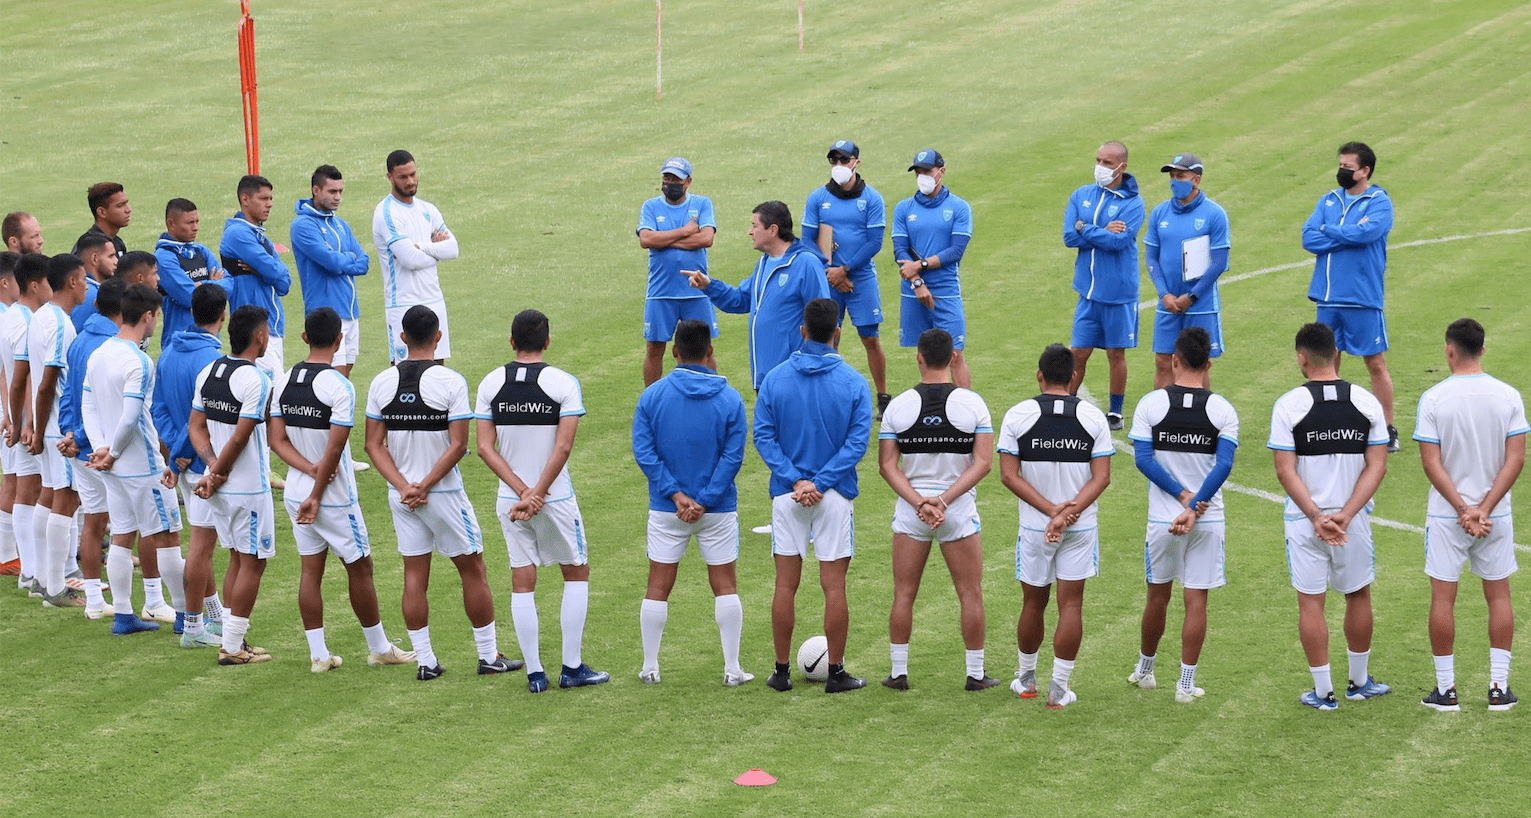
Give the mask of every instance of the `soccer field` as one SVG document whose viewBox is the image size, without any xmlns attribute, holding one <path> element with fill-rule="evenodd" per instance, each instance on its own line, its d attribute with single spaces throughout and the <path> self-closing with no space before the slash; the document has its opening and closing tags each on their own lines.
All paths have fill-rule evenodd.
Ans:
<svg viewBox="0 0 1531 818">
<path fill-rule="evenodd" d="M 992 0 L 805 5 L 806 51 L 798 54 L 795 4 L 672 0 L 664 6 L 664 99 L 655 100 L 654 7 L 646 2 L 255 2 L 263 172 L 276 186 L 270 236 L 281 242 L 315 165 L 332 162 L 347 175 L 342 215 L 367 246 L 372 207 L 388 192 L 382 160 L 397 147 L 418 157 L 422 197 L 438 205 L 461 242 L 462 258 L 443 264 L 456 368 L 473 384 L 507 359 L 510 316 L 532 306 L 551 317 L 549 361 L 581 378 L 587 410 L 569 466 L 590 535 L 592 581 L 585 659 L 614 678 L 604 687 L 528 695 L 522 673 L 479 678 L 454 570 L 437 560 L 432 637 L 448 675 L 424 685 L 406 668 L 372 669 L 336 563 L 326 579 L 328 642 L 346 666 L 310 675 L 296 602 L 298 563 L 284 514 L 249 636 L 277 659 L 255 668 L 217 668 L 212 652 L 182 650 L 167 632 L 117 640 L 105 627 L 0 588 L 0 815 L 209 815 L 797 815 L 819 810 L 852 814 L 1517 815 L 1530 779 L 1524 709 L 1487 714 L 1487 633 L 1478 580 L 1465 577 L 1458 605 L 1457 670 L 1464 712 L 1437 715 L 1416 703 L 1432 686 L 1421 534 L 1427 486 L 1411 434 L 1418 395 L 1446 375 L 1440 337 L 1449 320 L 1470 315 L 1488 327 L 1486 369 L 1517 388 L 1531 387 L 1530 280 L 1531 6 L 1511 0 L 1103 4 Z M 780 198 L 799 216 L 806 194 L 827 180 L 824 152 L 839 137 L 862 146 L 862 174 L 892 205 L 915 191 L 908 158 L 931 146 L 946 156 L 948 187 L 973 205 L 976 231 L 963 265 L 972 383 L 995 417 L 1034 393 L 1037 352 L 1069 337 L 1073 252 L 1061 244 L 1061 211 L 1106 139 L 1125 141 L 1148 207 L 1170 195 L 1159 165 L 1181 150 L 1205 160 L 1204 190 L 1229 211 L 1234 249 L 1222 289 L 1227 350 L 1210 377 L 1240 413 L 1242 444 L 1228 490 L 1228 587 L 1213 592 L 1195 706 L 1124 684 L 1137 655 L 1147 483 L 1122 454 L 1101 502 L 1101 575 L 1087 586 L 1075 705 L 1056 713 L 1004 689 L 964 693 L 956 599 L 943 564 L 932 561 L 916 610 L 908 692 L 886 691 L 891 492 L 877 475 L 874 447 L 863 462 L 847 668 L 873 684 L 852 695 L 769 691 L 771 566 L 768 538 L 744 534 L 738 571 L 745 616 L 743 665 L 758 681 L 725 689 L 705 569 L 689 555 L 672 598 L 659 687 L 641 685 L 638 610 L 645 586 L 646 485 L 630 454 L 630 418 L 639 393 L 645 256 L 632 233 L 666 156 L 686 155 L 696 168 L 692 191 L 714 199 L 719 224 L 712 275 L 737 283 L 758 257 L 745 234 L 754 204 Z M 200 205 L 203 243 L 215 246 L 244 166 L 233 2 L 7 2 L 0 4 L 0 211 L 32 211 L 55 254 L 89 226 L 84 189 L 103 179 L 124 183 L 134 208 L 128 248 L 151 249 L 171 196 Z M 1290 339 L 1313 314 L 1299 227 L 1333 179 L 1336 146 L 1354 138 L 1377 150 L 1376 181 L 1394 198 L 1387 313 L 1402 452 L 1393 455 L 1375 509 L 1378 567 L 1373 672 L 1394 694 L 1320 714 L 1296 703 L 1312 683 L 1299 645 L 1267 435 L 1272 402 L 1300 381 Z M 1008 681 L 1015 660 L 1014 499 L 994 475 L 982 482 L 988 674 Z M 388 635 L 402 642 L 401 572 L 381 477 L 359 476 Z M 509 614 L 510 573 L 493 513 L 494 477 L 471 455 L 462 470 L 485 533 L 502 652 L 519 656 Z M 358 392 L 386 363 L 376 258 L 363 289 Z M 918 381 L 912 351 L 898 350 L 891 243 L 880 256 L 891 392 Z M 751 402 L 743 317 L 720 316 L 719 367 Z M 741 525 L 767 520 L 766 471 L 752 450 L 739 477 Z M 538 596 L 543 662 L 557 663 L 559 580 L 545 569 Z M 819 632 L 820 597 L 810 568 L 798 600 L 798 640 Z M 1129 409 L 1153 384 L 1147 343 L 1130 353 Z M 1342 599 L 1330 596 L 1331 663 L 1343 675 Z M 302 359 L 296 281 L 288 309 L 287 364 Z M 1179 654 L 1179 601 L 1159 653 L 1162 679 Z M 769 789 L 735 787 L 731 779 L 756 766 L 781 779 Z M 1085 387 L 1106 394 L 1106 360 L 1095 356 Z M 865 358 L 847 329 L 846 360 L 865 372 Z M 1348 359 L 1341 374 L 1365 384 L 1361 362 Z"/>
</svg>

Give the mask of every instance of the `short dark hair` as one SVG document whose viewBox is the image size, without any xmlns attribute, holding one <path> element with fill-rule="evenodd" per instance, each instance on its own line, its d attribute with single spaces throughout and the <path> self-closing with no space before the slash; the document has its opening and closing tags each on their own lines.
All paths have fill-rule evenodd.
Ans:
<svg viewBox="0 0 1531 818">
<path fill-rule="evenodd" d="M 684 319 L 677 323 L 673 337 L 677 357 L 683 362 L 701 362 L 706 356 L 708 348 L 711 344 L 711 328 L 706 321 L 694 319 Z"/>
<path fill-rule="evenodd" d="M 1374 177 L 1376 170 L 1376 156 L 1372 149 L 1364 143 L 1354 141 L 1343 144 L 1337 151 L 1337 155 L 1356 155 L 1359 167 L 1370 168 L 1370 175 Z"/>
<path fill-rule="evenodd" d="M 6 214 L 0 222 L 0 244 L 12 238 L 19 238 L 21 234 L 21 225 L 24 220 L 32 217 L 30 213 L 23 211 L 13 211 Z"/>
<path fill-rule="evenodd" d="M 917 340 L 917 351 L 922 356 L 927 367 L 933 369 L 942 369 L 949 366 L 953 356 L 954 348 L 954 342 L 952 336 L 945 330 L 938 328 L 923 331 Z"/>
<path fill-rule="evenodd" d="M 818 298 L 810 301 L 805 305 L 803 324 L 808 340 L 821 343 L 828 343 L 832 340 L 839 321 L 839 307 L 833 300 L 826 298 Z"/>
<path fill-rule="evenodd" d="M 1314 322 L 1303 325 L 1295 335 L 1295 349 L 1305 353 L 1316 361 L 1328 363 L 1334 360 L 1338 353 L 1334 332 L 1328 325 L 1318 322 Z"/>
<path fill-rule="evenodd" d="M 165 213 L 166 219 L 174 213 L 184 213 L 195 212 L 199 209 L 193 202 L 185 198 L 172 198 L 166 203 Z"/>
<path fill-rule="evenodd" d="M 83 269 L 83 263 L 79 257 L 70 253 L 62 253 L 51 257 L 47 277 L 50 287 L 55 291 L 64 289 L 75 272 Z"/>
<path fill-rule="evenodd" d="M 94 307 L 97 313 L 109 319 L 120 317 L 123 297 L 128 286 L 125 280 L 114 277 L 108 279 L 101 284 L 97 291 Z"/>
<path fill-rule="evenodd" d="M 409 308 L 401 320 L 401 327 L 407 343 L 412 346 L 421 346 L 430 343 L 435 333 L 439 330 L 440 322 L 439 317 L 431 308 L 424 305 L 416 305 Z"/>
<path fill-rule="evenodd" d="M 336 310 L 331 307 L 323 306 L 308 312 L 305 318 L 305 330 L 308 345 L 316 349 L 322 349 L 332 346 L 339 339 L 342 328 L 342 322 Z"/>
<path fill-rule="evenodd" d="M 1194 370 L 1201 370 L 1209 365 L 1212 347 L 1210 335 L 1204 328 L 1197 326 L 1184 328 L 1177 336 L 1174 347 L 1174 354 L 1187 366 Z"/>
<path fill-rule="evenodd" d="M 198 326 L 206 326 L 216 323 L 224 313 L 228 303 L 227 292 L 222 285 L 212 282 L 204 282 L 194 289 L 191 300 L 191 310 L 194 323 Z"/>
<path fill-rule="evenodd" d="M 0 278 L 4 278 L 8 277 L 14 279 L 14 272 L 22 254 L 11 251 L 0 251 Z"/>
<path fill-rule="evenodd" d="M 100 232 L 88 232 L 81 236 L 77 242 L 78 251 L 81 256 L 88 252 L 94 251 L 104 246 L 113 244 L 111 238 Z M 113 253 L 115 254 L 115 246 L 113 245 Z"/>
<path fill-rule="evenodd" d="M 339 169 L 332 165 L 328 164 L 324 164 L 315 169 L 311 177 L 311 187 L 321 187 L 328 181 L 341 181 L 343 178 Z"/>
<path fill-rule="evenodd" d="M 760 223 L 764 228 L 774 225 L 778 227 L 778 238 L 789 243 L 795 239 L 792 215 L 787 205 L 780 201 L 772 200 L 761 203 L 754 208 L 752 213 L 759 216 Z"/>
<path fill-rule="evenodd" d="M 386 162 L 386 170 L 389 174 L 396 168 L 402 165 L 411 163 L 415 161 L 414 157 L 406 150 L 399 149 L 391 152 L 387 155 Z"/>
<path fill-rule="evenodd" d="M 129 251 L 120 257 L 115 275 L 125 277 L 144 267 L 157 267 L 157 259 L 152 253 L 145 251 Z"/>
<path fill-rule="evenodd" d="M 231 352 L 235 355 L 240 355 L 246 351 L 260 328 L 267 325 L 269 315 L 266 309 L 259 306 L 247 304 L 235 309 L 229 319 L 228 328 Z"/>
<path fill-rule="evenodd" d="M 51 260 L 47 256 L 36 253 L 26 253 L 21 256 L 14 270 L 19 292 L 25 293 L 32 282 L 46 279 L 51 265 Z"/>
<path fill-rule="evenodd" d="M 236 189 L 236 196 L 240 198 L 258 193 L 261 189 L 274 188 L 270 181 L 261 175 L 247 174 L 240 179 Z"/>
<path fill-rule="evenodd" d="M 112 196 L 125 190 L 123 185 L 113 182 L 100 182 L 89 187 L 87 191 L 87 201 L 93 220 L 99 207 L 103 207 Z"/>
<path fill-rule="evenodd" d="M 548 319 L 543 313 L 534 309 L 528 309 L 515 314 L 511 327 L 511 339 L 517 350 L 529 352 L 541 351 L 547 347 L 550 331 Z"/>
<path fill-rule="evenodd" d="M 1066 386 L 1072 381 L 1074 370 L 1074 357 L 1070 348 L 1061 344 L 1055 343 L 1045 348 L 1038 359 L 1038 369 L 1042 375 L 1045 384 Z"/>
<path fill-rule="evenodd" d="M 161 305 L 161 298 L 157 291 L 143 284 L 134 284 L 126 287 L 120 301 L 120 314 L 122 322 L 126 325 L 133 325 L 138 323 L 145 315 L 158 310 Z"/>
<path fill-rule="evenodd" d="M 1451 323 L 1447 328 L 1445 334 L 1445 340 L 1465 355 L 1471 358 L 1476 358 L 1482 355 L 1486 335 L 1485 330 L 1479 322 L 1470 318 L 1461 318 Z"/>
</svg>

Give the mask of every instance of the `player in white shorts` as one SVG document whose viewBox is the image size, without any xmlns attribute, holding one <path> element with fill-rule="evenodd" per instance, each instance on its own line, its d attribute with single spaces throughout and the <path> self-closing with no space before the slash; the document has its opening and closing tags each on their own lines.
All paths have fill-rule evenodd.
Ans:
<svg viewBox="0 0 1531 818">
<path fill-rule="evenodd" d="M 350 381 L 330 364 L 342 342 L 342 321 L 334 309 L 325 305 L 307 313 L 302 336 L 310 351 L 306 359 L 292 368 L 273 399 L 269 423 L 272 448 L 290 467 L 283 499 L 302 563 L 298 603 L 311 655 L 311 671 L 319 673 L 341 666 L 341 656 L 330 654 L 324 635 L 322 587 L 326 557 L 331 552 L 341 560 L 348 574 L 350 599 L 369 646 L 368 665 L 404 664 L 416 658 L 391 644 L 381 623 L 368 534 L 358 500 L 348 441 L 354 422 L 355 394 Z"/>
<path fill-rule="evenodd" d="M 10 447 L 4 444 L 4 428 L 8 421 L 8 400 L 0 400 L 0 474 L 0 537 L 0 577 L 19 577 L 21 573 L 21 560 L 13 526 L 14 501 L 16 486 L 13 457 Z M 9 362 L 4 351 L 3 330 L 7 314 L 15 302 L 17 293 L 14 271 L 21 254 L 10 250 L 0 251 L 0 379 L 0 383 L 9 384 Z M 11 243 L 19 243 L 18 239 L 12 239 Z"/>
<path fill-rule="evenodd" d="M 406 628 L 416 655 L 418 681 L 434 680 L 445 672 L 433 650 L 428 627 L 429 607 L 426 595 L 433 553 L 440 553 L 453 561 L 463 584 L 464 606 L 472 627 L 480 675 L 519 670 L 525 663 L 507 659 L 498 652 L 493 598 L 486 576 L 481 532 L 457 467 L 466 452 L 472 415 L 467 383 L 461 375 L 434 360 L 440 335 L 435 312 L 419 305 L 406 312 L 400 342 L 407 347 L 408 357 L 376 376 L 370 384 L 366 408 L 365 447 L 379 474 L 390 483 L 389 502 L 399 549 L 404 561 L 403 611 Z"/>
<path fill-rule="evenodd" d="M 825 595 L 824 634 L 828 644 L 826 694 L 864 688 L 865 679 L 853 676 L 844 669 L 844 652 L 850 620 L 844 582 L 854 550 L 854 500 L 859 494 L 856 466 L 866 453 L 872 420 L 872 397 L 866 380 L 843 360 L 832 345 L 838 343 L 838 306 L 827 297 L 810 300 L 804 308 L 801 347 L 762 379 L 755 407 L 754 432 L 755 446 L 771 473 L 770 490 L 773 497 L 771 538 L 776 571 L 772 615 L 775 668 L 766 685 L 778 691 L 790 690 L 796 594 L 811 540 L 820 571 L 820 584 Z"/>
<path fill-rule="evenodd" d="M 1195 685 L 1195 675 L 1206 633 L 1208 591 L 1226 584 L 1224 573 L 1225 521 L 1221 488 L 1231 470 L 1238 441 L 1238 416 L 1229 401 L 1207 389 L 1213 340 L 1203 327 L 1187 327 L 1176 336 L 1170 363 L 1171 383 L 1144 396 L 1136 406 L 1129 438 L 1133 441 L 1136 467 L 1148 478 L 1148 517 L 1145 545 L 1146 600 L 1141 622 L 1140 659 L 1127 681 L 1144 689 L 1155 689 L 1154 667 L 1157 649 L 1164 632 L 1174 581 L 1181 581 L 1184 610 L 1180 672 L 1175 693 L 1177 703 L 1192 703 L 1205 693 Z"/>
<path fill-rule="evenodd" d="M 1490 655 L 1488 704 L 1491 711 L 1509 710 L 1517 701 L 1508 684 L 1514 624 L 1509 578 L 1517 569 L 1510 490 L 1525 464 L 1528 422 L 1519 391 L 1482 371 L 1485 331 L 1477 321 L 1465 318 L 1453 322 L 1446 330 L 1445 355 L 1452 375 L 1420 396 L 1414 439 L 1418 441 L 1425 474 L 1431 482 L 1425 536 L 1425 572 L 1431 579 L 1430 637 L 1438 685 L 1422 703 L 1437 710 L 1458 710 L 1454 669 L 1454 604 L 1463 564 L 1482 579 L 1488 614 Z"/>
<path fill-rule="evenodd" d="M 30 402 L 26 400 L 30 370 L 27 353 L 29 327 L 35 312 L 47 302 L 50 294 L 46 277 L 50 262 L 47 256 L 28 252 L 17 261 L 13 274 L 17 285 L 18 298 L 0 319 L 0 363 L 4 369 L 3 383 L 6 423 L 4 430 L 4 442 L 9 460 L 5 465 L 7 475 L 15 474 L 15 491 L 13 507 L 13 523 L 20 561 L 19 587 L 28 591 L 31 597 L 41 599 L 45 592 L 41 584 L 45 539 L 36 535 L 37 502 L 41 491 L 40 459 L 30 452 L 22 440 L 22 434 L 30 422 Z M 41 511 L 43 521 L 51 511 L 44 507 Z"/>
<path fill-rule="evenodd" d="M 407 346 L 399 341 L 405 315 L 412 306 L 424 305 L 436 312 L 442 337 L 436 349 L 437 361 L 449 358 L 451 353 L 446 305 L 436 266 L 438 262 L 458 258 L 459 250 L 457 239 L 446 226 L 439 210 L 432 204 L 416 197 L 418 186 L 418 174 L 414 158 L 406 150 L 394 150 L 386 158 L 386 169 L 392 192 L 375 207 L 373 222 L 373 239 L 378 252 L 383 279 L 387 340 L 391 363 L 407 357 Z"/>
<path fill-rule="evenodd" d="M 695 536 L 714 596 L 714 611 L 724 659 L 723 685 L 733 687 L 749 682 L 755 677 L 742 669 L 739 658 L 743 616 L 735 570 L 739 549 L 736 477 L 743 460 L 748 424 L 742 397 L 714 368 L 710 322 L 694 319 L 678 320 L 673 336 L 674 370 L 645 389 L 635 409 L 632 430 L 633 455 L 649 486 L 647 534 L 648 584 L 639 612 L 644 659 L 638 678 L 648 685 L 660 683 L 659 653 L 668 617 L 668 600 L 689 542 Z"/>
<path fill-rule="evenodd" d="M 1068 347 L 1053 343 L 1041 353 L 1036 377 L 1042 394 L 1014 405 L 1004 416 L 997 444 L 1002 482 L 1019 498 L 1019 530 L 1016 547 L 1016 578 L 1022 584 L 1023 604 L 1017 627 L 1019 668 L 1010 689 L 1023 699 L 1038 696 L 1036 672 L 1039 651 L 1044 638 L 1044 616 L 1054 582 L 1057 586 L 1058 618 L 1053 638 L 1054 662 L 1047 700 L 1048 708 L 1064 708 L 1078 699 L 1069 684 L 1082 637 L 1082 605 L 1085 581 L 1098 573 L 1099 555 L 1096 500 L 1110 483 L 1110 459 L 1115 452 L 1105 415 L 1096 407 L 1068 393 L 1074 370 L 1074 356 Z"/>
<path fill-rule="evenodd" d="M 1389 433 L 1381 403 L 1365 389 L 1338 378 L 1338 351 L 1333 330 L 1321 323 L 1310 323 L 1299 329 L 1295 341 L 1297 363 L 1308 382 L 1282 396 L 1273 406 L 1270 439 L 1276 474 L 1288 494 L 1284 514 L 1285 540 L 1292 586 L 1298 591 L 1299 633 L 1315 688 L 1301 695 L 1300 703 L 1325 712 L 1338 707 L 1328 656 L 1329 632 L 1324 613 L 1327 587 L 1332 587 L 1346 598 L 1345 630 L 1349 672 L 1346 699 L 1360 701 L 1389 693 L 1390 686 L 1373 680 L 1368 669 L 1373 627 L 1370 587 L 1375 578 L 1375 549 L 1369 521 L 1372 499 L 1386 472 Z"/>
<path fill-rule="evenodd" d="M 265 354 L 270 328 L 265 308 L 250 304 L 235 308 L 227 324 L 231 354 L 211 361 L 199 372 L 193 394 L 187 433 L 195 453 L 206 465 L 206 472 L 193 491 L 210 503 L 218 538 L 230 554 L 230 566 L 225 582 L 227 605 L 217 663 L 222 666 L 242 665 L 270 661 L 270 654 L 245 642 L 267 560 L 275 555 L 273 494 L 269 474 L 266 416 L 271 387 L 265 371 L 256 362 Z"/>
<path fill-rule="evenodd" d="M 989 410 L 980 395 L 950 382 L 954 345 L 951 335 L 942 329 L 928 329 L 918 336 L 916 358 L 922 383 L 894 398 L 884 411 L 879 436 L 880 473 L 897 495 L 892 525 L 894 595 L 889 620 L 891 672 L 881 684 L 891 689 L 908 690 L 907 671 L 913 609 L 933 540 L 938 540 L 958 596 L 966 669 L 965 690 L 984 690 L 1000 684 L 984 672 L 984 611 L 981 586 L 983 567 L 976 485 L 990 472 L 994 455 L 994 432 Z"/>
<path fill-rule="evenodd" d="M 589 594 L 589 568 L 585 529 L 566 465 L 584 408 L 577 378 L 543 361 L 550 337 L 547 316 L 536 310 L 523 310 L 512 319 L 510 340 L 516 359 L 488 373 L 478 387 L 475 410 L 479 455 L 500 480 L 496 511 L 507 546 L 512 573 L 511 614 L 526 666 L 529 692 L 545 692 L 549 683 L 540 661 L 535 590 L 538 565 L 558 564 L 565 582 L 560 617 L 563 642 L 559 687 L 568 688 L 606 683 L 611 675 L 591 669 L 581 657 Z"/>
</svg>

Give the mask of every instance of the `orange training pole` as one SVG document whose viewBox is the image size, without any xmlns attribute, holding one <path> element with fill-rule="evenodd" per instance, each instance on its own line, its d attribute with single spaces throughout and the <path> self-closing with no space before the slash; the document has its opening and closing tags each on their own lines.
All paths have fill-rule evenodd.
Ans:
<svg viewBox="0 0 1531 818">
<path fill-rule="evenodd" d="M 259 141 L 258 110 L 254 39 L 254 21 L 249 12 L 249 0 L 241 0 L 242 15 L 238 27 L 239 62 L 248 173 L 259 174 Z"/>
</svg>

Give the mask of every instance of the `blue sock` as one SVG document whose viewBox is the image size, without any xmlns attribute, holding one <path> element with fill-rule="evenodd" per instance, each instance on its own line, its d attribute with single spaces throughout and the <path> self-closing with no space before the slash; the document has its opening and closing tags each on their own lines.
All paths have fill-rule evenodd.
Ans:
<svg viewBox="0 0 1531 818">
<path fill-rule="evenodd" d="M 1122 414 L 1124 406 L 1125 398 L 1125 394 L 1113 394 L 1110 395 L 1110 406 L 1109 413 Z"/>
</svg>

